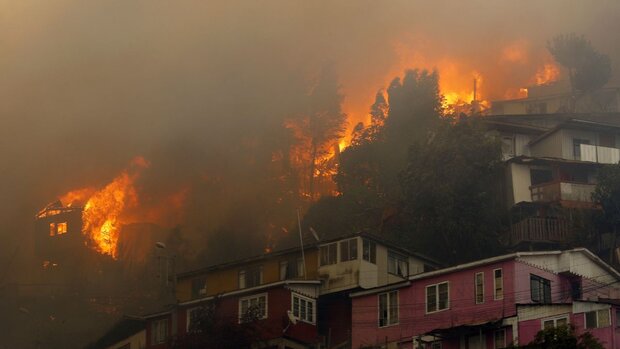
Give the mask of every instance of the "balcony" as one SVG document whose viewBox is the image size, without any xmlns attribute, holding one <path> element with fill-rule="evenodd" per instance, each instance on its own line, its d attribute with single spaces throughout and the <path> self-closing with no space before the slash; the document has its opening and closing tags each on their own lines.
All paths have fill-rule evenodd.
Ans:
<svg viewBox="0 0 620 349">
<path fill-rule="evenodd" d="M 568 182 L 551 182 L 530 187 L 532 202 L 567 202 L 592 204 L 592 194 L 595 188 L 595 184 L 578 183 Z"/>
<path fill-rule="evenodd" d="M 620 160 L 620 149 L 616 148 L 607 147 L 584 144 L 580 144 L 580 155 L 578 160 L 585 161 L 594 162 L 604 164 L 617 164 Z"/>
<path fill-rule="evenodd" d="M 513 246 L 523 242 L 551 242 L 549 243 L 564 242 L 568 238 L 571 232 L 571 227 L 568 221 L 563 219 L 553 218 L 530 217 L 511 225 L 510 230 L 510 241 Z"/>
</svg>

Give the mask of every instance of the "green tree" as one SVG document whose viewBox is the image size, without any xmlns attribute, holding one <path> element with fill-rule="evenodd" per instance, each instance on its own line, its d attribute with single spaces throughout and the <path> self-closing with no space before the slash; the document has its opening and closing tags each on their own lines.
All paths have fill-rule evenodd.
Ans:
<svg viewBox="0 0 620 349">
<path fill-rule="evenodd" d="M 498 233 L 503 229 L 502 220 L 506 213 L 502 199 L 501 181 L 503 168 L 501 156 L 501 146 L 498 140 L 485 134 L 484 130 L 475 119 L 467 119 L 455 124 L 443 124 L 428 145 L 414 144 L 410 149 L 406 170 L 401 175 L 403 191 L 403 214 L 405 238 L 413 248 L 425 251 L 446 262 L 453 263 L 466 261 L 497 253 L 500 248 L 498 241 Z"/>
<path fill-rule="evenodd" d="M 573 33 L 571 34 L 559 35 L 551 39 L 547 44 L 547 48 L 557 62 L 563 66 L 567 70 L 572 90 L 573 100 L 570 110 L 574 112 L 575 104 L 575 100 L 582 94 L 591 94 L 605 85 L 611 77 L 611 63 L 608 56 L 598 52 L 584 36 L 578 36 Z"/>
<path fill-rule="evenodd" d="M 361 225 L 365 230 L 386 232 L 392 226 L 397 225 L 400 206 L 401 187 L 398 178 L 399 173 L 405 169 L 408 147 L 414 143 L 425 144 L 441 117 L 441 97 L 439 93 L 437 73 L 424 70 L 407 70 L 402 78 L 395 78 L 387 90 L 387 99 L 382 91 L 378 92 L 369 112 L 371 119 L 370 126 L 358 125 L 352 144 L 341 154 L 338 172 L 335 178 L 341 196 L 338 200 L 328 202 L 331 207 L 336 204 L 346 206 L 339 209 L 351 213 L 350 229 L 359 229 Z"/>
<path fill-rule="evenodd" d="M 597 177 L 597 184 L 592 196 L 593 200 L 602 210 L 601 218 L 599 221 L 599 232 L 603 231 L 612 232 L 612 243 L 615 248 L 617 244 L 617 236 L 620 225 L 620 163 L 613 165 L 607 165 L 599 169 Z M 610 262 L 613 261 L 613 247 L 609 256 Z"/>
<path fill-rule="evenodd" d="M 230 348 L 251 348 L 261 341 L 260 335 L 261 331 L 258 321 L 259 315 L 258 308 L 250 308 L 247 313 L 242 316 L 241 321 L 236 317 L 224 316 L 218 309 L 219 305 L 217 301 L 213 301 L 196 309 L 191 322 L 187 335 L 175 340 L 172 347 L 176 349 Z"/>
<path fill-rule="evenodd" d="M 604 347 L 600 341 L 589 332 L 586 332 L 580 335 L 576 334 L 573 326 L 560 326 L 545 329 L 538 332 L 534 340 L 521 348 L 536 349 L 603 349 Z"/>
</svg>

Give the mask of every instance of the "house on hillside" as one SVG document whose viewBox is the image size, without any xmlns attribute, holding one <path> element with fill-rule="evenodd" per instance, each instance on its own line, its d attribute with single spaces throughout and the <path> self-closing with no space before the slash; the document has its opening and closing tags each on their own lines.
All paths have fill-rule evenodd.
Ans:
<svg viewBox="0 0 620 349">
<path fill-rule="evenodd" d="M 234 323 L 242 323 L 247 313 L 252 310 L 258 316 L 257 325 L 260 329 L 262 348 L 345 348 L 351 345 L 351 292 L 380 287 L 396 282 L 406 281 L 410 276 L 434 269 L 438 265 L 428 258 L 412 253 L 372 234 L 358 233 L 331 240 L 310 243 L 303 249 L 296 247 L 246 259 L 208 267 L 179 274 L 176 289 L 177 304 L 168 310 L 146 316 L 147 322 L 147 348 L 170 348 L 174 342 L 191 336 L 192 323 L 206 304 L 214 307 L 215 317 Z"/>
<path fill-rule="evenodd" d="M 561 80 L 545 84 L 530 86 L 524 90 L 527 96 L 523 98 L 491 101 L 491 115 L 511 115 L 544 114 L 566 113 L 572 110 L 579 113 L 595 111 L 600 112 L 620 112 L 620 87 L 615 83 L 610 83 L 596 91 L 589 94 L 579 95 L 574 99 L 570 84 L 568 80 Z"/>
<path fill-rule="evenodd" d="M 608 113 L 606 114 L 549 114 L 527 115 L 499 115 L 484 117 L 483 121 L 491 132 L 501 140 L 503 157 L 506 165 L 505 188 L 506 204 L 522 218 L 513 222 L 508 241 L 513 246 L 535 243 L 557 243 L 566 241 L 570 237 L 572 224 L 561 209 L 597 209 L 592 200 L 592 194 L 596 185 L 596 173 L 601 166 L 618 163 L 620 159 L 620 113 Z"/>
<path fill-rule="evenodd" d="M 514 253 L 411 276 L 404 282 L 352 293 L 352 348 L 440 348 L 495 349 L 529 343 L 541 329 L 569 324 L 575 326 L 577 333 L 590 332 L 609 348 L 620 348 L 620 274 L 585 248 L 563 251 L 529 252 Z"/>
</svg>

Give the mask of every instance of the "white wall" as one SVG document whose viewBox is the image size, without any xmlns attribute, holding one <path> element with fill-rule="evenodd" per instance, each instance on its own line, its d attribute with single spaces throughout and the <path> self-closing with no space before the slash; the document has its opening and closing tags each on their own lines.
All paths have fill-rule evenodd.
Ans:
<svg viewBox="0 0 620 349">
<path fill-rule="evenodd" d="M 514 200 L 513 204 L 521 202 L 531 202 L 531 193 L 530 189 L 531 183 L 530 166 L 522 164 L 511 163 L 509 168 L 511 172 L 512 184 L 512 193 Z"/>
</svg>

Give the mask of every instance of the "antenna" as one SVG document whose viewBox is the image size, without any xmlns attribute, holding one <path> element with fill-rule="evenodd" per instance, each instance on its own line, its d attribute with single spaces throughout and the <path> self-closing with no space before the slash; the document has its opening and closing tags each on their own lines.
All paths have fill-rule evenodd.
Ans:
<svg viewBox="0 0 620 349">
<path fill-rule="evenodd" d="M 300 241 L 302 256 L 302 261 L 303 263 L 302 267 L 302 271 L 304 279 L 306 279 L 306 265 L 304 249 L 303 244 L 302 232 L 300 220 L 300 216 L 299 209 L 297 209 L 297 216 L 299 232 Z"/>
</svg>

